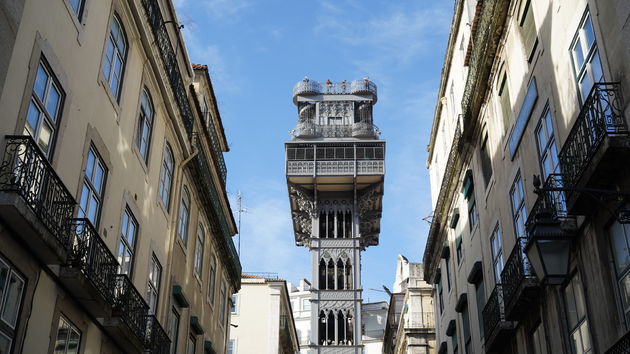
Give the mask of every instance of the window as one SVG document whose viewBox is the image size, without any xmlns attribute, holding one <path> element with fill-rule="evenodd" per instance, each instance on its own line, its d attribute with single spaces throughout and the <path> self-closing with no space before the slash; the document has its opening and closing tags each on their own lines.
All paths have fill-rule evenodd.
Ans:
<svg viewBox="0 0 630 354">
<path fill-rule="evenodd" d="M 521 176 L 519 172 L 511 188 L 510 193 L 512 212 L 515 235 L 516 238 L 526 237 L 525 222 L 527 217 L 526 212 L 524 197 L 524 191 L 523 184 Z"/>
<path fill-rule="evenodd" d="M 0 353 L 11 353 L 12 343 L 16 335 L 18 316 L 20 311 L 23 294 L 25 286 L 25 281 L 12 267 L 0 257 Z"/>
<path fill-rule="evenodd" d="M 591 89 L 595 83 L 603 81 L 603 71 L 593 26 L 589 10 L 587 8 L 572 42 L 570 49 L 573 60 L 574 71 L 581 95 L 582 103 L 585 101 Z"/>
<path fill-rule="evenodd" d="M 479 218 L 478 212 L 476 208 L 476 204 L 475 199 L 473 194 L 471 198 L 470 200 L 469 198 L 468 212 L 469 226 L 469 230 L 472 231 L 475 226 L 478 222 Z"/>
<path fill-rule="evenodd" d="M 147 296 L 149 307 L 149 314 L 156 314 L 159 297 L 161 277 L 162 268 L 155 254 L 153 254 L 150 262 L 149 269 L 149 274 L 147 288 Z"/>
<path fill-rule="evenodd" d="M 530 336 L 531 340 L 531 344 L 534 354 L 547 354 L 546 346 L 546 342 L 544 333 L 544 329 L 542 323 L 539 323 L 534 330 Z"/>
<path fill-rule="evenodd" d="M 85 2 L 85 0 L 69 0 L 70 5 L 72 9 L 80 21 L 82 18 Z"/>
<path fill-rule="evenodd" d="M 503 120 L 504 126 L 504 130 L 507 128 L 512 120 L 512 109 L 510 101 L 509 87 L 507 80 L 507 74 L 505 71 L 500 79 L 500 83 L 498 91 L 499 101 Z"/>
<path fill-rule="evenodd" d="M 553 122 L 549 107 L 546 107 L 536 130 L 536 136 L 543 181 L 552 173 L 558 173 L 559 171 L 558 153 L 554 133 Z"/>
<path fill-rule="evenodd" d="M 461 235 L 457 237 L 455 241 L 456 246 L 457 264 L 459 265 L 461 261 L 463 258 L 462 239 L 462 236 Z"/>
<path fill-rule="evenodd" d="M 463 332 L 465 349 L 465 353 L 468 354 L 472 354 L 472 344 L 470 328 L 469 317 L 468 307 L 467 305 L 463 308 L 463 312 L 461 313 L 462 317 L 463 327 Z"/>
<path fill-rule="evenodd" d="M 238 306 L 237 302 L 238 300 L 238 296 L 237 294 L 233 294 L 231 298 L 231 308 L 230 310 L 231 314 L 237 314 L 238 312 Z"/>
<path fill-rule="evenodd" d="M 154 112 L 152 101 L 147 89 L 145 88 L 141 94 L 140 111 L 137 128 L 136 139 L 136 145 L 144 162 L 148 163 L 148 155 L 152 131 Z"/>
<path fill-rule="evenodd" d="M 483 140 L 480 150 L 480 158 L 481 162 L 482 174 L 484 182 L 484 187 L 487 187 L 493 174 L 490 153 L 488 147 L 488 134 L 486 133 Z"/>
<path fill-rule="evenodd" d="M 438 288 L 439 300 L 439 304 L 440 314 L 444 313 L 443 312 L 444 307 L 443 294 L 443 290 L 441 276 L 438 280 Z"/>
<path fill-rule="evenodd" d="M 609 232 L 611 239 L 611 243 L 615 267 L 615 271 L 617 283 L 617 287 L 620 294 L 624 316 L 626 320 L 626 324 L 630 326 L 630 225 L 626 224 L 621 224 L 616 220 L 609 228 Z"/>
<path fill-rule="evenodd" d="M 530 62 L 532 61 L 534 53 L 538 43 L 537 38 L 537 33 L 531 4 L 531 0 L 523 0 L 521 6 L 521 17 L 519 27 L 521 34 L 525 53 L 527 57 L 527 61 Z"/>
<path fill-rule="evenodd" d="M 225 281 L 221 283 L 220 298 L 219 320 L 219 321 L 222 326 L 226 325 L 225 324 L 226 319 L 227 301 L 227 293 Z"/>
<path fill-rule="evenodd" d="M 445 266 L 447 282 L 447 291 L 451 292 L 450 291 L 451 287 L 450 270 L 450 266 L 449 263 L 450 257 L 446 258 L 445 259 Z"/>
<path fill-rule="evenodd" d="M 310 311 L 311 309 L 311 304 L 310 299 L 306 298 L 308 299 L 302 299 L 302 310 L 305 311 Z"/>
<path fill-rule="evenodd" d="M 91 146 L 88 152 L 82 189 L 79 203 L 78 218 L 88 218 L 94 226 L 98 226 L 103 196 L 103 192 L 107 175 L 107 170 L 95 148 Z"/>
<path fill-rule="evenodd" d="M 207 296 L 210 303 L 210 304 L 214 304 L 215 293 L 216 275 L 216 258 L 213 254 L 210 259 L 210 263 L 208 281 L 208 296 Z"/>
<path fill-rule="evenodd" d="M 179 328 L 180 316 L 176 309 L 172 308 L 169 318 L 168 332 L 168 336 L 171 340 L 171 344 L 170 351 L 171 354 L 176 354 L 177 350 Z"/>
<path fill-rule="evenodd" d="M 122 219 L 120 243 L 118 249 L 119 274 L 123 274 L 130 275 L 132 270 L 134 253 L 138 230 L 138 223 L 128 207 L 125 211 L 123 214 Z"/>
<path fill-rule="evenodd" d="M 235 354 L 236 352 L 236 339 L 230 339 L 227 346 L 227 354 Z"/>
<path fill-rule="evenodd" d="M 470 169 L 466 171 L 462 185 L 462 192 L 464 197 L 467 201 L 468 211 L 468 218 L 469 230 L 472 231 L 475 226 L 478 222 L 479 217 L 477 212 L 476 205 L 474 189 L 474 183 L 472 175 L 472 171 Z"/>
<path fill-rule="evenodd" d="M 190 196 L 187 188 L 184 185 L 179 211 L 178 227 L 177 231 L 180 238 L 183 242 L 185 248 L 187 246 L 188 238 L 188 228 L 190 213 Z"/>
<path fill-rule="evenodd" d="M 35 140 L 39 147 L 46 156 L 50 156 L 52 147 L 55 141 L 57 127 L 60 119 L 65 95 L 60 86 L 56 78 L 46 63 L 43 57 L 38 66 L 32 93 L 28 108 L 24 133 L 30 135 Z"/>
<path fill-rule="evenodd" d="M 565 302 L 569 332 L 571 340 L 572 353 L 591 353 L 592 349 L 590 336 L 590 332 L 586 315 L 586 308 L 580 279 L 577 273 L 572 277 L 569 283 L 566 287 L 563 292 Z"/>
<path fill-rule="evenodd" d="M 195 354 L 196 350 L 196 339 L 194 335 L 192 334 L 190 334 L 188 338 L 187 344 L 187 348 L 186 353 L 189 354 Z"/>
<path fill-rule="evenodd" d="M 163 156 L 163 162 L 160 177 L 159 188 L 159 192 L 160 198 L 163 204 L 166 208 L 168 210 L 170 203 L 170 198 L 174 168 L 174 160 L 172 150 L 169 144 L 166 143 Z"/>
<path fill-rule="evenodd" d="M 59 322 L 57 335 L 53 354 L 75 354 L 79 353 L 80 340 L 81 336 L 81 332 L 73 325 L 63 315 L 59 318 Z"/>
<path fill-rule="evenodd" d="M 112 93 L 116 100 L 118 100 L 120 96 L 120 91 L 127 52 L 127 42 L 123 27 L 117 14 L 114 14 L 112 20 L 103 60 L 102 72 Z"/>
<path fill-rule="evenodd" d="M 501 232 L 498 223 L 494 229 L 491 236 L 491 249 L 493 265 L 493 269 L 495 278 L 495 284 L 501 284 L 501 275 L 503 268 L 504 264 L 502 248 Z"/>
<path fill-rule="evenodd" d="M 484 283 L 482 278 L 475 285 L 475 290 L 477 309 L 477 313 L 479 324 L 480 333 L 480 337 L 485 337 L 485 331 L 483 317 L 483 310 L 485 306 L 485 288 Z"/>
<path fill-rule="evenodd" d="M 195 252 L 194 267 L 194 271 L 197 276 L 201 278 L 202 271 L 204 252 L 205 233 L 203 228 L 201 224 L 199 224 L 198 228 L 196 244 Z"/>
</svg>

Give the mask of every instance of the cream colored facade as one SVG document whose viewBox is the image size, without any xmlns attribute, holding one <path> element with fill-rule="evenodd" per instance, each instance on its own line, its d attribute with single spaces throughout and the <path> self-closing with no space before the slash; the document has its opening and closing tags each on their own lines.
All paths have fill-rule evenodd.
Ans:
<svg viewBox="0 0 630 354">
<path fill-rule="evenodd" d="M 434 117 L 427 164 L 430 175 L 434 214 L 424 255 L 424 277 L 434 285 L 435 315 L 439 353 L 587 353 L 624 352 L 630 345 L 627 292 L 628 233 L 616 208 L 624 205 L 600 192 L 584 192 L 583 188 L 628 191 L 629 173 L 623 162 L 628 160 L 628 138 L 630 46 L 630 5 L 627 1 L 461 0 L 456 2 Z M 549 216 L 571 243 L 569 273 L 567 277 L 542 281 L 543 274 L 536 274 L 524 250 L 538 223 L 536 217 Z M 542 188 L 570 188 L 562 194 L 555 192 L 534 193 L 533 175 L 541 175 Z"/>
<path fill-rule="evenodd" d="M 232 310 L 232 324 L 234 328 L 230 331 L 230 342 L 231 350 L 227 353 L 232 354 L 240 353 L 245 354 L 253 353 L 268 354 L 295 354 L 300 352 L 300 346 L 297 334 L 286 281 L 273 278 L 267 278 L 251 275 L 243 275 L 241 281 L 241 290 L 235 295 L 236 305 Z"/>
<path fill-rule="evenodd" d="M 403 256 L 398 255 L 395 281 L 393 285 L 392 301 L 388 313 L 388 324 L 385 329 L 385 342 L 383 348 L 383 353 L 406 354 L 437 354 L 432 291 L 432 286 L 423 280 L 423 264 L 410 262 Z"/>
<path fill-rule="evenodd" d="M 225 352 L 230 327 L 229 298 L 240 287 L 240 264 L 230 237 L 237 232 L 225 190 L 225 169 L 222 154 L 228 150 L 207 67 L 190 64 L 181 34 L 177 30 L 177 18 L 171 0 L 4 1 L 0 1 L 0 14 L 11 21 L 0 24 L 0 55 L 0 151 L 4 159 L 0 168 L 0 301 L 4 304 L 4 316 L 0 323 L 0 352 L 50 353 L 56 350 L 80 353 L 165 352 L 190 353 Z"/>
<path fill-rule="evenodd" d="M 363 303 L 361 306 L 362 316 L 361 320 L 362 324 L 361 328 L 362 332 L 363 354 L 380 354 L 383 350 L 383 341 L 388 309 L 388 303 L 384 301 L 383 302 Z"/>
<path fill-rule="evenodd" d="M 311 292 L 310 294 L 311 283 L 305 278 L 300 279 L 300 284 L 296 286 L 290 283 L 288 283 L 289 294 L 298 340 L 300 344 L 300 354 L 307 354 L 310 342 L 311 324 Z"/>
</svg>

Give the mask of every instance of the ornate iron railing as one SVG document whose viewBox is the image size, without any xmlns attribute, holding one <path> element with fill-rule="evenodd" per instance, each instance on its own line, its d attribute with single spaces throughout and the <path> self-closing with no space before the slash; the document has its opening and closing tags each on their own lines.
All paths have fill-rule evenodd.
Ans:
<svg viewBox="0 0 630 354">
<path fill-rule="evenodd" d="M 611 347 L 604 353 L 606 354 L 630 354 L 630 331 L 623 336 Z"/>
<path fill-rule="evenodd" d="M 380 131 L 378 127 L 371 123 L 362 122 L 360 123 L 354 123 L 350 125 L 321 125 L 308 121 L 298 123 L 292 131 L 290 132 L 293 137 L 324 137 L 328 138 L 339 137 L 367 136 L 377 138 L 380 136 Z"/>
<path fill-rule="evenodd" d="M 115 277 L 114 300 L 114 305 L 113 316 L 121 318 L 139 340 L 143 343 L 145 342 L 146 328 L 146 324 L 149 307 L 143 298 L 133 284 L 127 275 L 119 274 Z"/>
<path fill-rule="evenodd" d="M 0 166 L 0 191 L 17 193 L 21 196 L 32 210 L 53 235 L 65 248 L 69 242 L 66 227 L 67 221 L 72 215 L 76 202 L 33 139 L 29 136 L 6 136 L 6 145 L 3 160 Z"/>
<path fill-rule="evenodd" d="M 146 333 L 145 348 L 147 353 L 158 354 L 168 354 L 170 351 L 170 347 L 171 341 L 166 332 L 161 325 L 158 320 L 154 315 L 151 315 L 146 317 Z"/>
<path fill-rule="evenodd" d="M 366 79 L 360 80 L 356 80 L 349 82 L 345 81 L 339 82 L 329 82 L 321 83 L 314 81 L 307 80 L 305 79 L 295 84 L 293 88 L 293 96 L 309 93 L 314 94 L 320 93 L 331 94 L 351 94 L 368 93 L 373 94 L 376 98 L 377 92 L 377 87 L 373 82 Z"/>
<path fill-rule="evenodd" d="M 565 184 L 570 187 L 574 187 L 578 182 L 584 170 L 588 167 L 593 156 L 606 136 L 613 135 L 628 135 L 628 131 L 623 113 L 623 105 L 619 83 L 598 83 L 593 86 L 559 154 L 559 162 L 563 175 Z"/>
<path fill-rule="evenodd" d="M 199 179 L 197 184 L 202 190 L 202 197 L 205 201 L 204 204 L 208 213 L 208 217 L 215 229 L 215 234 L 220 234 L 224 241 L 227 256 L 232 266 L 233 276 L 240 279 L 240 275 L 242 270 L 238 254 L 234 245 L 224 213 L 220 201 L 219 190 L 212 180 L 207 159 L 204 152 L 200 149 L 195 160 L 196 167 L 195 170 Z"/>
<path fill-rule="evenodd" d="M 504 268 L 501 274 L 501 280 L 504 298 L 506 304 L 510 304 L 512 301 L 523 281 L 527 277 L 531 277 L 535 276 L 533 269 L 525 253 L 525 246 L 527 243 L 527 237 L 519 237 L 507 260 Z"/>
<path fill-rule="evenodd" d="M 115 278 L 118 266 L 118 262 L 107 246 L 103 241 L 89 220 L 84 219 L 70 219 L 68 225 L 68 234 L 70 239 L 69 246 L 70 250 L 68 260 L 68 265 L 74 267 L 78 267 L 81 271 L 93 284 L 99 291 L 105 300 L 112 304 L 114 300 L 114 290 L 116 282 Z"/>
<path fill-rule="evenodd" d="M 205 119 L 207 123 L 203 125 L 210 138 L 211 148 L 213 153 L 213 157 L 215 157 L 219 171 L 220 176 L 224 184 L 226 183 L 227 172 L 227 168 L 225 162 L 222 150 L 220 146 L 219 139 L 214 123 L 210 117 L 208 112 L 203 112 L 209 116 Z"/>
<path fill-rule="evenodd" d="M 505 305 L 503 296 L 503 289 L 502 284 L 496 284 L 482 311 L 483 324 L 484 328 L 484 333 L 488 336 L 492 333 L 500 323 L 506 321 L 505 310 Z"/>
<path fill-rule="evenodd" d="M 549 215 L 554 219 L 560 219 L 568 217 L 567 213 L 566 196 L 564 192 L 560 191 L 552 191 L 548 192 L 543 192 L 539 194 L 526 222 L 526 229 L 530 230 L 533 226 L 536 220 L 536 215 L 543 213 Z M 560 174 L 550 174 L 547 178 L 542 188 L 562 188 L 564 185 L 563 176 Z"/>
<path fill-rule="evenodd" d="M 176 101 L 184 126 L 189 138 L 192 139 L 192 134 L 194 118 L 180 71 L 177 58 L 164 23 L 165 22 L 160 10 L 157 0 L 141 0 L 146 13 L 148 22 L 155 38 L 155 42 L 161 55 L 163 65 Z"/>
</svg>

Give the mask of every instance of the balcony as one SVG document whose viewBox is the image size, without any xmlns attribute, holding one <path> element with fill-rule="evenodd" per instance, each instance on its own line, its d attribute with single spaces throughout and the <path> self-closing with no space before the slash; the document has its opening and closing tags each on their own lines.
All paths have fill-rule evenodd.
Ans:
<svg viewBox="0 0 630 354">
<path fill-rule="evenodd" d="M 297 124 L 290 134 L 295 138 L 348 138 L 352 137 L 357 138 L 372 138 L 377 139 L 380 135 L 380 131 L 378 127 L 372 123 L 362 122 L 345 125 L 320 125 L 309 121 L 305 121 Z"/>
<path fill-rule="evenodd" d="M 114 305 L 110 317 L 105 319 L 103 325 L 113 339 L 123 348 L 135 348 L 141 352 L 144 348 L 146 339 L 147 329 L 148 306 L 138 291 L 134 286 L 128 276 L 119 274 L 115 276 L 115 286 L 113 290 L 114 296 Z"/>
<path fill-rule="evenodd" d="M 30 136 L 6 136 L 6 143 L 3 160 L 0 166 L 0 217 L 9 221 L 12 228 L 19 233 L 25 245 L 29 246 L 39 259 L 46 264 L 61 264 L 65 262 L 67 254 L 68 238 L 66 231 L 66 222 L 72 215 L 76 202 L 35 142 Z"/>
<path fill-rule="evenodd" d="M 628 354 L 630 351 L 629 352 L 630 344 L 630 331 L 623 336 L 612 346 L 604 353 L 607 354 Z"/>
<path fill-rule="evenodd" d="M 575 232 L 577 229 L 577 224 L 574 216 L 570 216 L 567 212 L 566 192 L 558 191 L 549 191 L 538 195 L 537 199 L 526 221 L 526 228 L 528 231 L 532 229 L 536 220 L 536 216 L 540 214 L 550 215 L 554 219 L 559 221 L 562 229 L 569 232 Z M 547 178 L 542 187 L 542 188 L 547 189 L 560 188 L 564 187 L 564 176 L 560 174 L 550 174 Z"/>
<path fill-rule="evenodd" d="M 108 317 L 111 313 L 114 298 L 115 278 L 118 266 L 117 260 L 103 241 L 88 219 L 71 219 L 68 224 L 70 242 L 68 261 L 61 267 L 59 279 L 68 289 L 72 289 L 73 295 L 90 314 L 96 318 Z"/>
<path fill-rule="evenodd" d="M 335 94 L 341 94 L 372 95 L 375 104 L 377 97 L 377 87 L 373 82 L 366 79 L 356 80 L 349 82 L 345 81 L 339 82 L 332 82 L 328 81 L 324 83 L 304 79 L 293 86 L 293 101 L 297 103 L 297 96 L 300 95 Z"/>
<path fill-rule="evenodd" d="M 149 315 L 151 316 L 147 316 L 147 321 L 145 345 L 145 352 L 156 354 L 166 354 L 170 353 L 170 349 L 171 341 L 168 336 L 166 332 L 160 324 L 156 317 L 153 315 Z"/>
<path fill-rule="evenodd" d="M 325 175 L 336 176 L 349 175 L 351 176 L 355 174 L 355 170 L 357 175 L 383 175 L 385 170 L 384 165 L 384 160 L 361 160 L 357 161 L 287 161 L 287 175 L 300 176 L 298 175 L 311 176 L 315 174 L 322 176 Z M 315 166 L 317 166 L 317 172 L 313 171 Z"/>
<path fill-rule="evenodd" d="M 510 340 L 516 328 L 516 324 L 514 322 L 506 320 L 505 304 L 503 294 L 503 288 L 501 284 L 497 284 L 491 294 L 482 312 L 483 322 L 485 337 L 485 344 L 486 352 L 493 352 L 502 347 Z"/>
<path fill-rule="evenodd" d="M 623 111 L 623 102 L 619 83 L 599 83 L 594 85 L 581 110 L 559 154 L 559 162 L 563 175 L 565 186 L 573 188 L 590 188 L 613 189 L 614 181 L 618 174 L 619 161 L 627 160 L 630 156 L 630 141 Z M 587 215 L 592 209 L 592 199 L 583 193 L 572 192 L 567 194 L 568 213 L 576 215 Z"/>
<path fill-rule="evenodd" d="M 506 318 L 509 320 L 518 320 L 523 314 L 527 312 L 531 304 L 538 300 L 540 288 L 540 283 L 534 272 L 532 267 L 524 251 L 527 240 L 525 237 L 519 237 L 508 258 L 501 274 L 501 280 L 503 292 L 503 299 L 505 307 Z"/>
</svg>

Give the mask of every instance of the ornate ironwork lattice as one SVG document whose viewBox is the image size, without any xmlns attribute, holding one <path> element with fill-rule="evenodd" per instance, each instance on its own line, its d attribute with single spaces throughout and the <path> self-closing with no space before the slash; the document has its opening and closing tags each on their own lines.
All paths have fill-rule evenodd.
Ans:
<svg viewBox="0 0 630 354">
<path fill-rule="evenodd" d="M 114 308 L 113 315 L 120 317 L 142 343 L 145 343 L 146 329 L 146 324 L 149 307 L 141 295 L 135 287 L 127 275 L 120 274 L 115 277 L 114 300 Z"/>
</svg>

